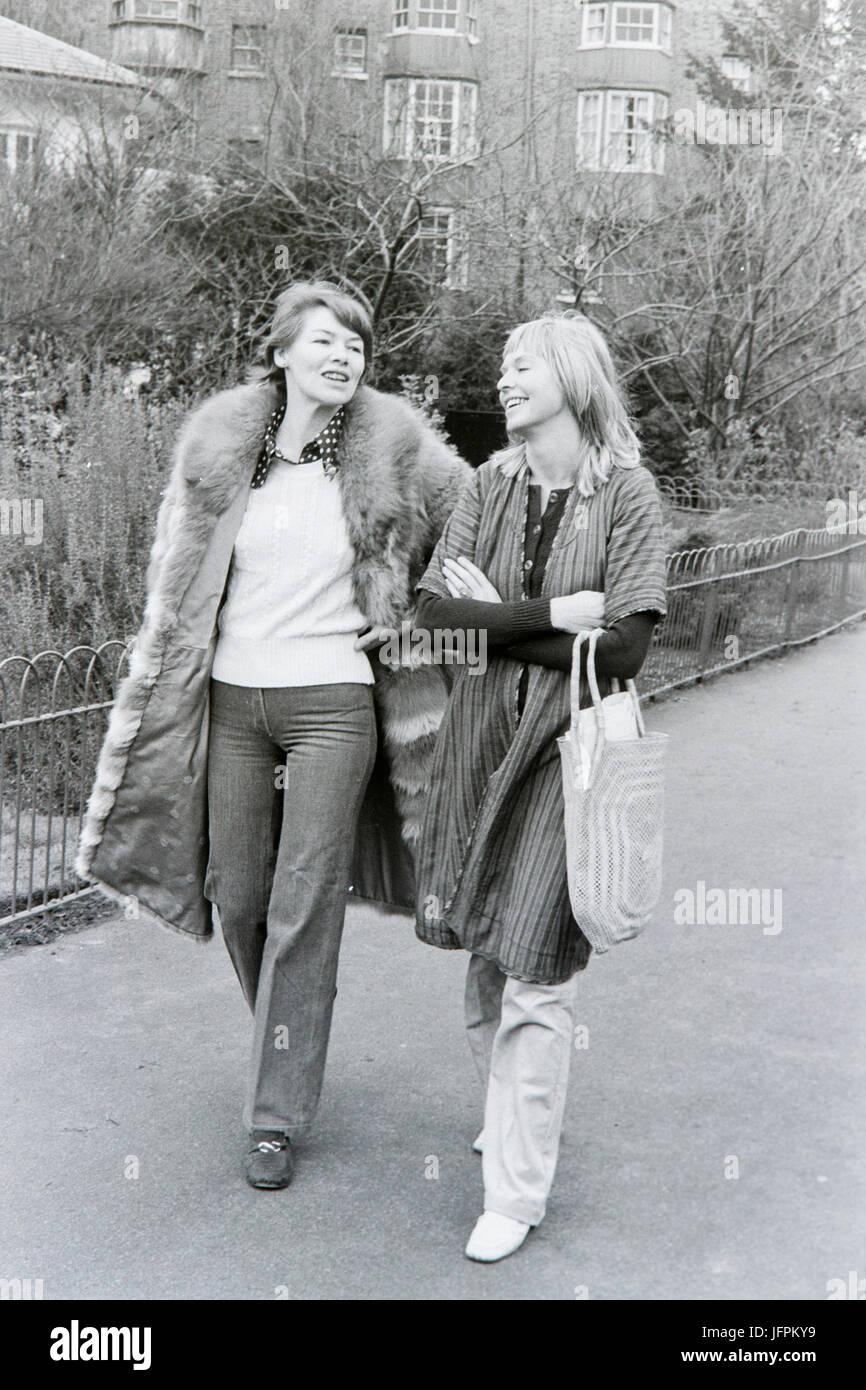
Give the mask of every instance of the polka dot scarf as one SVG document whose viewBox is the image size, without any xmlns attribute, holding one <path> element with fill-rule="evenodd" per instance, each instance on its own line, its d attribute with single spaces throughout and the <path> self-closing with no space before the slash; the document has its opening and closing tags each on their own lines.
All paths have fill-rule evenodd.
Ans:
<svg viewBox="0 0 866 1390">
<path fill-rule="evenodd" d="M 274 456 L 290 463 L 306 463 L 321 459 L 326 476 L 333 478 L 339 465 L 339 448 L 342 438 L 345 421 L 345 408 L 341 406 L 329 422 L 315 438 L 304 446 L 297 461 L 288 459 L 276 448 L 276 435 L 285 413 L 285 404 L 281 403 L 272 413 L 267 423 L 263 444 L 250 485 L 253 489 L 261 487 L 267 477 Z"/>
</svg>

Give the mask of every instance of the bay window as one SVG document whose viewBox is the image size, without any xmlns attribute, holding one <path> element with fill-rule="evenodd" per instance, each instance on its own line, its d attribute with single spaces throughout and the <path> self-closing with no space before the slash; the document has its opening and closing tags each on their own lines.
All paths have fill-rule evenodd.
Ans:
<svg viewBox="0 0 866 1390">
<path fill-rule="evenodd" d="M 580 43 L 581 48 L 616 47 L 638 47 L 660 49 L 667 52 L 671 51 L 672 11 L 668 4 L 656 2 L 643 4 L 613 3 L 586 4 L 582 8 L 582 25 Z"/>
<path fill-rule="evenodd" d="M 620 172 L 663 173 L 664 145 L 653 127 L 667 115 L 667 97 L 658 92 L 605 90 L 581 92 L 578 99 L 578 119 L 577 152 L 579 166 L 587 169 Z"/>
<path fill-rule="evenodd" d="M 471 38 L 477 37 L 478 17 L 478 0 L 392 0 L 392 12 L 391 27 L 392 33 L 413 32 L 460 35 L 467 35 Z"/>
<path fill-rule="evenodd" d="M 387 80 L 385 84 L 385 153 L 397 157 L 415 158 L 420 157 L 444 160 L 471 156 L 476 150 L 477 88 L 475 84 L 453 80 L 399 78 Z"/>
</svg>

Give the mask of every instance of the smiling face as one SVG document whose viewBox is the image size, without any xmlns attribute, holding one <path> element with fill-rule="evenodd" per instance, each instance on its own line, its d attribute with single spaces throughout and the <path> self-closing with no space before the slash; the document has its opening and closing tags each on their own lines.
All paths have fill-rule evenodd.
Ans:
<svg viewBox="0 0 866 1390">
<path fill-rule="evenodd" d="M 335 409 L 349 401 L 355 393 L 365 367 L 365 352 L 363 340 L 356 332 L 342 323 L 328 307 L 316 306 L 307 311 L 296 335 L 289 346 L 275 350 L 273 356 L 274 364 L 285 368 L 287 387 L 318 406 L 329 406 Z"/>
<path fill-rule="evenodd" d="M 506 425 L 509 432 L 522 437 L 535 427 L 549 423 L 566 412 L 570 413 L 565 394 L 553 370 L 542 357 L 519 347 L 516 351 L 506 354 L 497 388 L 505 413 Z"/>
</svg>

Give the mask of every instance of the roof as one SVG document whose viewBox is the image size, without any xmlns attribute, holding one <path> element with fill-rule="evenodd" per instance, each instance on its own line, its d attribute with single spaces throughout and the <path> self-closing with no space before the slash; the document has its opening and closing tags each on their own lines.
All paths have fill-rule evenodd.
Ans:
<svg viewBox="0 0 866 1390">
<path fill-rule="evenodd" d="M 91 53 L 0 15 L 0 71 L 11 71 L 81 80 L 105 84 L 127 86 L 139 85 L 139 78 L 134 72 Z"/>
</svg>

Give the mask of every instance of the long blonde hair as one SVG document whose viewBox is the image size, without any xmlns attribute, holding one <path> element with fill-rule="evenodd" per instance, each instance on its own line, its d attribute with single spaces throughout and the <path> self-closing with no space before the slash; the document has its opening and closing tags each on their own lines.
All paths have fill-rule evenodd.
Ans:
<svg viewBox="0 0 866 1390">
<path fill-rule="evenodd" d="M 506 356 L 522 349 L 542 358 L 554 374 L 583 435 L 581 458 L 576 480 L 580 495 L 587 497 L 608 480 L 613 467 L 634 468 L 640 463 L 640 444 L 630 421 L 624 394 L 607 345 L 601 333 L 587 317 L 574 311 L 552 314 L 518 325 L 510 334 L 503 351 Z M 518 431 L 508 431 L 512 444 L 494 455 L 494 463 L 508 476 L 515 476 L 526 462 L 526 449 Z"/>
</svg>

